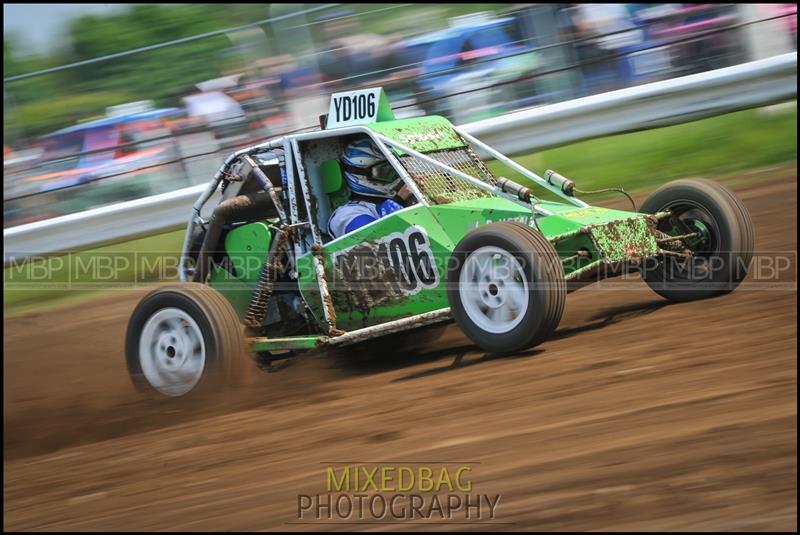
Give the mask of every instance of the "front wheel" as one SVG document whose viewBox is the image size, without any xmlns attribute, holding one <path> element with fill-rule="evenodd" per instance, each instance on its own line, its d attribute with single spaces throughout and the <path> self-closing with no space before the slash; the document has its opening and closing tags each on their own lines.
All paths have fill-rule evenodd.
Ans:
<svg viewBox="0 0 800 535">
<path fill-rule="evenodd" d="M 685 179 L 671 182 L 655 191 L 643 204 L 640 211 L 644 213 L 670 212 L 669 216 L 658 222 L 663 249 L 672 250 L 673 254 L 652 265 L 646 265 L 642 271 L 643 279 L 657 294 L 674 301 L 689 301 L 724 295 L 734 290 L 745 277 L 752 259 L 754 246 L 753 225 L 747 210 L 731 191 L 717 183 L 705 180 Z M 670 236 L 685 236 L 682 240 L 667 241 Z"/>
<path fill-rule="evenodd" d="M 447 275 L 448 298 L 455 321 L 466 335 L 481 348 L 491 353 L 501 354 L 510 353 L 538 345 L 555 331 L 563 313 L 566 295 L 566 286 L 562 266 L 557 252 L 542 234 L 523 224 L 512 222 L 488 224 L 470 232 L 459 243 L 453 253 Z"/>
<path fill-rule="evenodd" d="M 159 396 L 177 397 L 218 388 L 228 383 L 241 372 L 245 357 L 242 327 L 235 312 L 227 300 L 213 288 L 197 283 L 186 283 L 179 285 L 161 287 L 146 295 L 135 309 L 129 321 L 126 337 L 126 358 L 128 370 L 135 387 L 141 392 Z"/>
</svg>

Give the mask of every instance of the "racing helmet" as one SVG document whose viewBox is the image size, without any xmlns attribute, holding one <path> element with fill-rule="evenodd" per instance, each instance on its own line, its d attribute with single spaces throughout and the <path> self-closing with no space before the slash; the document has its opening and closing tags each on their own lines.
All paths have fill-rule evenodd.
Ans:
<svg viewBox="0 0 800 535">
<path fill-rule="evenodd" d="M 365 138 L 350 143 L 345 149 L 342 155 L 341 160 L 343 175 L 351 191 L 360 195 L 384 198 L 393 198 L 402 185 L 402 180 L 395 170 L 369 138 Z"/>
</svg>

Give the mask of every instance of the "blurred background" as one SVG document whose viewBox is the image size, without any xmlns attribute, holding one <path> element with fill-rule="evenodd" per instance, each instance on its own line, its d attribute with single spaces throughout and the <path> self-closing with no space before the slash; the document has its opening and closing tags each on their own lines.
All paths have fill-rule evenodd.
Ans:
<svg viewBox="0 0 800 535">
<path fill-rule="evenodd" d="M 296 520 L 298 494 L 320 493 L 328 461 L 475 462 L 475 492 L 502 494 L 496 529 L 555 531 L 797 531 L 797 142 L 796 71 L 739 78 L 718 91 L 689 91 L 691 105 L 672 107 L 675 95 L 614 109 L 582 116 L 515 127 L 504 139 L 537 146 L 511 153 L 516 162 L 539 173 L 552 168 L 576 181 L 591 205 L 629 210 L 628 200 L 608 188 L 623 186 L 638 204 L 672 178 L 708 177 L 734 190 L 752 216 L 756 244 L 751 273 L 736 293 L 713 300 L 671 305 L 629 276 L 571 294 L 557 334 L 539 349 L 495 358 L 480 351 L 453 324 L 398 335 L 370 348 L 300 357 L 280 372 L 251 377 L 252 383 L 214 398 L 152 404 L 132 387 L 123 358 L 127 319 L 153 284 L 175 281 L 191 198 L 184 196 L 173 225 L 163 220 L 177 201 L 162 209 L 21 225 L 205 183 L 233 150 L 275 136 L 315 128 L 332 92 L 383 85 L 398 117 L 437 113 L 460 125 L 509 113 L 778 56 L 796 50 L 796 4 L 419 4 L 4 4 L 4 255 L 20 255 L 4 266 L 4 529 L 83 531 L 281 530 Z M 741 110 L 730 102 L 787 86 L 794 94 Z M 674 123 L 653 122 L 647 106 L 674 117 Z M 566 143 L 544 143 L 543 137 L 566 133 Z M 580 137 L 576 131 L 595 126 L 604 133 Z M 644 128 L 625 131 L 621 115 Z M 694 104 L 708 113 L 692 115 Z"/>
<path fill-rule="evenodd" d="M 315 128 L 332 92 L 383 85 L 399 118 L 439 113 L 459 125 L 513 111 L 724 67 L 796 49 L 796 4 L 496 4 L 136 4 L 4 5 L 4 228 L 207 182 L 227 152 L 278 135 Z"/>
</svg>

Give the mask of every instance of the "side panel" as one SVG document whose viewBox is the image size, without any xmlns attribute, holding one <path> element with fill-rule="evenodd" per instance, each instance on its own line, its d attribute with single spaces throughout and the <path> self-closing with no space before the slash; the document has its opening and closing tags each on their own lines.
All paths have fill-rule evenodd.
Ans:
<svg viewBox="0 0 800 535">
<path fill-rule="evenodd" d="M 324 317 L 311 254 L 321 255 L 332 302 L 328 309 L 338 328 L 349 331 L 448 307 L 445 280 L 449 258 L 455 246 L 470 230 L 491 222 L 516 221 L 533 225 L 530 209 L 497 196 L 434 206 L 416 206 L 404 209 L 333 241 L 297 259 L 301 292 L 312 313 L 321 322 Z M 652 254 L 655 244 L 639 214 L 597 207 L 578 209 L 568 205 L 548 203 L 548 207 L 555 215 L 536 218 L 536 224 L 548 239 L 560 237 L 555 246 L 565 263 L 565 274 L 582 269 L 592 262 Z M 579 249 L 585 249 L 588 257 L 575 257 Z"/>
<path fill-rule="evenodd" d="M 255 222 L 240 226 L 230 231 L 225 238 L 225 248 L 235 275 L 218 266 L 214 266 L 209 278 L 209 285 L 219 291 L 232 305 L 241 319 L 243 319 L 254 288 L 268 254 L 271 241 L 271 235 L 268 226 L 262 222 Z"/>
<path fill-rule="evenodd" d="M 500 197 L 483 198 L 446 204 L 431 206 L 431 210 L 437 219 L 446 230 L 452 241 L 456 244 L 470 231 L 490 222 L 515 221 L 530 224 L 532 213 L 531 209 L 524 207 Z"/>
<path fill-rule="evenodd" d="M 339 239 L 331 241 L 315 253 L 305 255 L 297 260 L 301 293 L 318 321 L 323 318 L 311 254 L 322 255 L 326 278 L 338 329 L 352 330 L 412 315 L 447 307 L 447 298 L 442 284 L 443 267 L 453 247 L 453 243 L 426 206 L 418 206 L 392 214 Z"/>
<path fill-rule="evenodd" d="M 475 201 L 428 207 L 419 205 L 396 212 L 339 239 L 329 242 L 317 253 L 323 256 L 326 277 L 332 298 L 337 327 L 347 331 L 448 307 L 445 284 L 447 263 L 456 243 L 470 230 L 491 221 L 517 220 L 526 221 L 530 216 L 529 210 L 499 198 L 488 198 Z M 312 304 L 320 302 L 310 254 L 298 259 L 301 292 L 315 316 L 321 319 L 322 309 Z"/>
<path fill-rule="evenodd" d="M 271 242 L 271 235 L 269 227 L 264 222 L 255 222 L 241 226 L 230 231 L 225 238 L 225 248 L 238 278 L 249 283 L 255 283 L 259 278 L 263 264 L 267 257 Z"/>
</svg>

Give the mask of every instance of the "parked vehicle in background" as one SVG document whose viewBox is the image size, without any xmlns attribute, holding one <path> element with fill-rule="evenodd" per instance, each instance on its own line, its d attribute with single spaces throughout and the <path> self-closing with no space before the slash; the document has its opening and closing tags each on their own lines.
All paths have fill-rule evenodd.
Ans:
<svg viewBox="0 0 800 535">
<path fill-rule="evenodd" d="M 36 145 L 38 156 L 12 169 L 4 169 L 4 227 L 75 212 L 104 204 L 125 201 L 174 189 L 174 177 L 164 173 L 168 165 L 179 167 L 178 156 L 170 130 L 162 119 L 179 116 L 182 112 L 177 108 L 153 109 L 134 113 L 119 108 L 107 110 L 110 116 L 63 129 L 41 137 Z"/>
<path fill-rule="evenodd" d="M 645 29 L 648 46 L 673 43 L 665 48 L 671 64 L 670 76 L 681 76 L 730 66 L 744 60 L 743 39 L 739 30 L 717 31 L 740 21 L 738 6 L 729 4 L 665 4 L 660 6 L 648 7 L 635 11 L 634 20 Z"/>
<path fill-rule="evenodd" d="M 189 117 L 205 127 L 213 131 L 217 139 L 248 134 L 249 127 L 245 112 L 241 104 L 221 90 L 201 91 L 187 96 L 182 99 Z"/>
<path fill-rule="evenodd" d="M 536 81 L 531 80 L 520 83 L 512 82 L 527 77 L 540 68 L 537 52 L 532 52 L 530 42 L 520 42 L 515 19 L 511 17 L 492 19 L 482 12 L 470 16 L 451 19 L 451 28 L 409 39 L 404 45 L 412 52 L 424 48 L 417 84 L 420 91 L 419 101 L 435 99 L 433 103 L 425 105 L 427 113 L 439 113 L 459 124 L 499 114 L 506 110 L 524 107 L 535 103 L 537 99 Z M 454 93 L 462 93 L 450 97 Z"/>
</svg>

